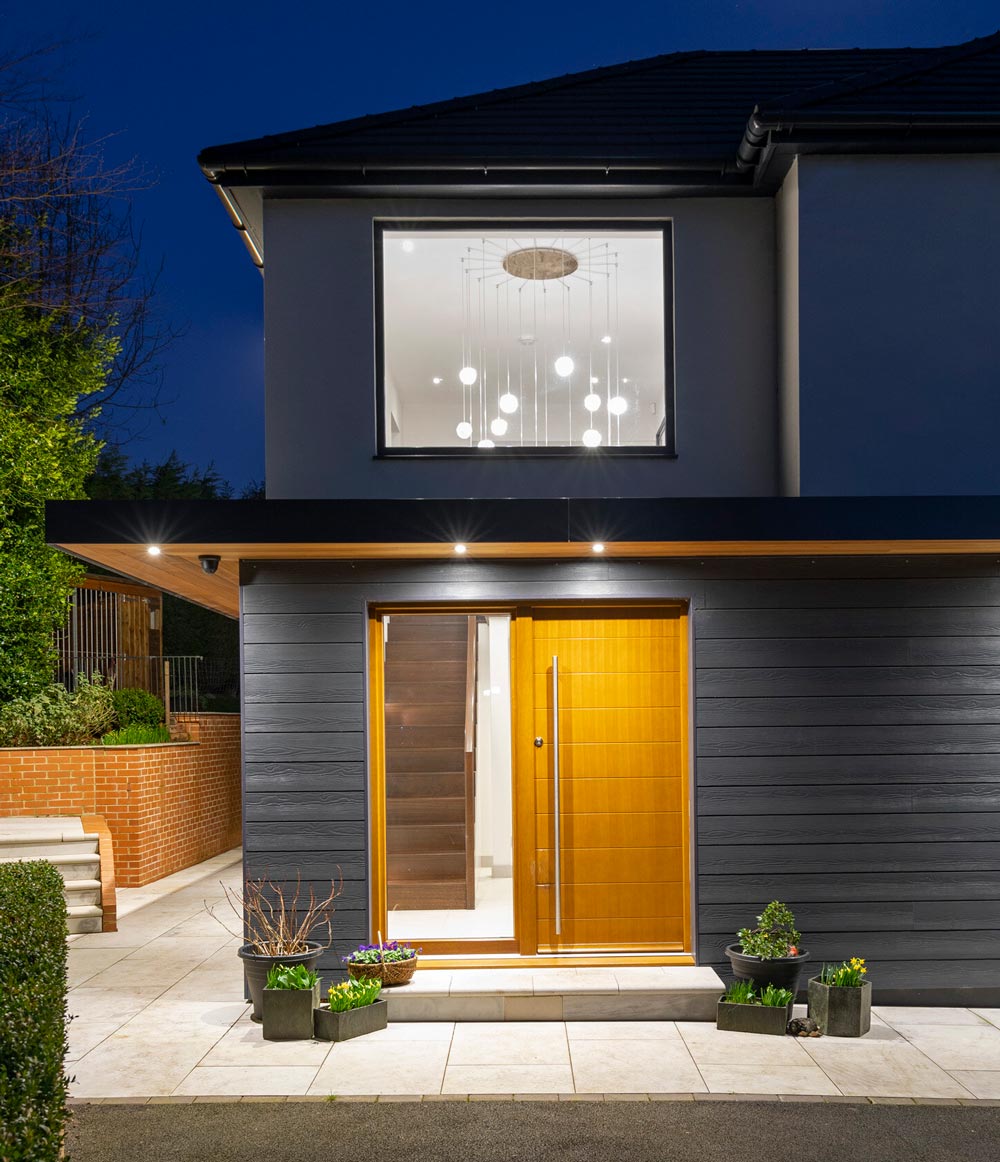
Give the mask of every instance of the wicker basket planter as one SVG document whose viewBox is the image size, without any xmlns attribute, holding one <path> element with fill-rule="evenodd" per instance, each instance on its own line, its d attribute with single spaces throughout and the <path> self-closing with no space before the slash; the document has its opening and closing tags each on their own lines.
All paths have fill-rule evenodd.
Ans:
<svg viewBox="0 0 1000 1162">
<path fill-rule="evenodd" d="M 381 981 L 384 987 L 392 987 L 409 983 L 413 976 L 417 965 L 417 955 L 407 959 L 377 963 L 348 963 L 346 967 L 350 978 L 361 980 L 377 979 Z"/>
<path fill-rule="evenodd" d="M 387 1014 L 388 1006 L 386 1000 L 377 1000 L 371 1004 L 356 1009 L 339 1012 L 333 1012 L 326 1006 L 317 1008 L 313 1014 L 315 1022 L 315 1035 L 318 1040 L 338 1042 L 361 1036 L 387 1027 Z"/>
</svg>

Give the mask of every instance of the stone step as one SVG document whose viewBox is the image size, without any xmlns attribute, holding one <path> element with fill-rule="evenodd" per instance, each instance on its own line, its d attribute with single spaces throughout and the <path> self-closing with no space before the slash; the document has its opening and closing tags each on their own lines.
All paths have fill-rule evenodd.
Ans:
<svg viewBox="0 0 1000 1162">
<path fill-rule="evenodd" d="M 68 907 L 80 905 L 84 905 L 100 907 L 102 886 L 99 879 L 64 880 L 64 896 Z"/>
<path fill-rule="evenodd" d="M 67 927 L 70 934 L 98 932 L 102 930 L 103 915 L 102 909 L 98 906 L 84 904 L 67 907 Z"/>
<path fill-rule="evenodd" d="M 95 834 L 69 834 L 65 839 L 60 835 L 51 835 L 43 837 L 18 837 L 6 835 L 0 838 L 0 861 L 5 862 L 16 860 L 47 858 L 54 856 L 95 854 L 98 850 L 99 836 Z"/>
<path fill-rule="evenodd" d="M 91 880 L 98 879 L 100 872 L 100 855 L 96 854 L 60 855 L 50 855 L 34 858 L 44 858 L 55 866 L 65 880 Z M 17 862 L 18 858 L 0 857 L 0 863 L 11 862 Z"/>
<path fill-rule="evenodd" d="M 82 821 L 79 817 L 69 816 L 12 816 L 0 819 L 0 840 L 4 840 L 8 837 L 43 837 L 51 835 L 78 837 L 84 834 Z"/>
<path fill-rule="evenodd" d="M 721 979 L 712 968 L 688 966 L 541 968 L 529 967 L 448 970 L 420 967 L 410 984 L 385 989 L 390 1021 L 593 1021 L 662 1020 L 715 1021 L 717 1003 L 725 988 Z"/>
</svg>

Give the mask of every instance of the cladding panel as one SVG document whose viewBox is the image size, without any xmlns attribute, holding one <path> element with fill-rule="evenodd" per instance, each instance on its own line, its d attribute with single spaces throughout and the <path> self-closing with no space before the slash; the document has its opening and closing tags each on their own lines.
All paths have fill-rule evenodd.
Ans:
<svg viewBox="0 0 1000 1162">
<path fill-rule="evenodd" d="M 691 602 L 698 863 L 696 914 L 701 960 L 719 966 L 723 945 L 773 897 L 790 902 L 814 959 L 866 955 L 883 996 L 903 997 L 908 988 L 931 1000 L 953 994 L 982 1002 L 1000 975 L 1000 587 L 993 558 L 820 560 L 529 562 L 261 562 L 244 569 L 248 672 L 245 676 L 247 866 L 277 877 L 319 879 L 337 874 L 362 883 L 367 875 L 368 822 L 365 813 L 364 660 L 362 642 L 365 602 L 534 601 L 582 598 L 687 599 Z M 323 969 L 336 971 L 335 953 L 370 934 L 354 888 Z"/>
</svg>

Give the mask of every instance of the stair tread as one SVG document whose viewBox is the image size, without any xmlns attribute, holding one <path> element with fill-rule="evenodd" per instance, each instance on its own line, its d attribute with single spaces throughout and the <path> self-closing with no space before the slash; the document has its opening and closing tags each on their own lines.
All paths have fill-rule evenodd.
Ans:
<svg viewBox="0 0 1000 1162">
<path fill-rule="evenodd" d="M 102 886 L 100 879 L 83 879 L 79 880 L 64 880 L 64 891 L 67 892 L 89 890 L 100 890 Z"/>
<path fill-rule="evenodd" d="M 35 859 L 43 858 L 57 866 L 84 863 L 100 864 L 100 855 L 95 852 L 81 852 L 81 853 L 61 855 L 31 857 Z M 0 855 L 0 863 L 22 861 L 23 857 L 19 856 Z"/>
<path fill-rule="evenodd" d="M 67 907 L 67 915 L 72 918 L 91 917 L 98 917 L 103 915 L 103 911 L 101 907 L 97 905 L 71 905 Z"/>
<path fill-rule="evenodd" d="M 85 841 L 99 841 L 99 834 L 91 833 L 74 833 L 68 832 L 40 834 L 26 834 L 22 835 L 10 834 L 4 834 L 0 831 L 0 846 L 39 846 L 48 844 L 59 845 L 66 843 L 77 843 Z"/>
</svg>

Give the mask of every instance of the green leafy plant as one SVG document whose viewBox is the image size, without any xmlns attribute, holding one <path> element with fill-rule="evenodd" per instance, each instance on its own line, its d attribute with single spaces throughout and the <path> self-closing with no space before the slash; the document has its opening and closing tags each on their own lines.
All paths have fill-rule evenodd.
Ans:
<svg viewBox="0 0 1000 1162">
<path fill-rule="evenodd" d="M 791 990 L 778 987 L 769 982 L 759 996 L 759 1003 L 766 1007 L 785 1007 L 792 1002 L 794 995 Z"/>
<path fill-rule="evenodd" d="M 382 986 L 382 982 L 376 978 L 366 980 L 349 980 L 332 986 L 329 990 L 329 1009 L 334 1012 L 341 1012 L 364 1007 L 373 1003 L 378 999 Z"/>
<path fill-rule="evenodd" d="M 867 973 L 867 967 L 864 959 L 855 957 L 838 965 L 824 964 L 820 976 L 821 983 L 834 987 L 860 987 L 864 982 L 864 978 Z"/>
<path fill-rule="evenodd" d="M 61 684 L 51 684 L 30 697 L 15 699 L 0 707 L 0 746 L 29 747 L 41 746 L 84 745 L 100 737 L 115 724 L 111 692 L 98 673 L 90 681 L 80 674 L 75 692 L 70 692 Z"/>
<path fill-rule="evenodd" d="M 758 1003 L 752 980 L 736 980 L 729 985 L 723 999 L 724 1003 L 737 1004 L 753 1004 Z"/>
<path fill-rule="evenodd" d="M 67 971 L 66 913 L 62 879 L 55 867 L 43 860 L 0 864 L 0 1158 L 7 1162 L 55 1162 L 60 1158 L 66 1118 L 67 1079 L 64 1073 Z"/>
<path fill-rule="evenodd" d="M 84 740 L 100 737 L 115 725 L 116 717 L 113 698 L 114 692 L 100 673 L 94 673 L 90 680 L 83 674 L 79 674 L 76 679 L 75 689 L 72 696 L 74 716 Z"/>
<path fill-rule="evenodd" d="M 109 732 L 101 738 L 101 744 L 106 746 L 117 745 L 134 745 L 167 743 L 171 741 L 169 728 L 165 726 L 151 726 L 143 724 L 133 724 Z"/>
<path fill-rule="evenodd" d="M 396 941 L 389 941 L 381 944 L 362 945 L 347 956 L 342 957 L 343 962 L 347 964 L 373 964 L 397 962 L 411 959 L 417 956 L 419 950 L 405 943 Z"/>
<path fill-rule="evenodd" d="M 758 928 L 743 928 L 736 934 L 743 954 L 767 960 L 784 958 L 798 955 L 798 945 L 801 937 L 795 926 L 794 916 L 786 904 L 773 900 L 757 918 Z"/>
<path fill-rule="evenodd" d="M 786 1007 L 793 999 L 793 994 L 790 990 L 778 987 L 769 982 L 760 993 L 755 991 L 754 982 L 746 980 L 735 980 L 728 988 L 722 999 L 724 1003 L 734 1004 L 759 1005 L 766 1007 Z"/>
<path fill-rule="evenodd" d="M 114 690 L 112 696 L 117 724 L 120 728 L 135 725 L 155 727 L 164 722 L 164 705 L 160 698 L 146 690 L 135 688 L 122 688 Z"/>
<path fill-rule="evenodd" d="M 266 980 L 266 988 L 276 990 L 309 990 L 315 986 L 319 978 L 316 972 L 301 964 L 295 965 L 285 965 L 275 964 L 269 968 Z"/>
</svg>

